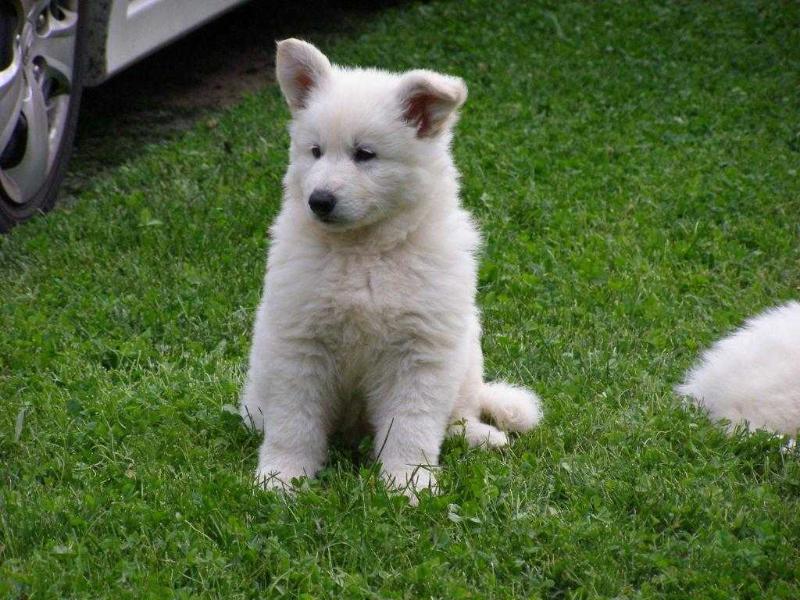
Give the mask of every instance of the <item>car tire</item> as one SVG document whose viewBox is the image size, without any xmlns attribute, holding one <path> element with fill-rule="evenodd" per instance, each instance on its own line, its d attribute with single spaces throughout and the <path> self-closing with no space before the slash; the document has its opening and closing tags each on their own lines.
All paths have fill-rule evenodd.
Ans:
<svg viewBox="0 0 800 600">
<path fill-rule="evenodd" d="M 72 57 L 71 80 L 67 76 L 70 70 L 54 57 L 52 64 L 47 62 L 47 56 L 32 56 L 35 50 L 26 50 L 26 36 L 29 40 L 38 33 L 30 31 L 38 27 L 28 15 L 23 15 L 27 7 L 35 7 L 35 3 L 22 0 L 1 0 L 8 8 L 0 11 L 0 19 L 7 18 L 12 11 L 16 13 L 4 27 L 13 31 L 14 41 L 6 52 L 6 63 L 17 53 L 20 64 L 19 69 L 22 85 L 36 85 L 35 81 L 41 81 L 43 105 L 47 106 L 47 88 L 51 93 L 60 83 L 52 83 L 61 75 L 61 81 L 68 81 L 68 90 L 49 98 L 57 98 L 57 116 L 52 117 L 45 111 L 48 136 L 48 147 L 46 165 L 40 172 L 27 170 L 28 177 L 15 182 L 10 175 L 20 170 L 20 161 L 29 159 L 34 153 L 28 151 L 27 122 L 22 111 L 9 139 L 7 126 L 5 136 L 7 141 L 0 150 L 0 232 L 7 232 L 15 225 L 52 209 L 57 199 L 60 185 L 64 177 L 74 141 L 85 72 L 87 14 L 89 0 L 53 0 L 42 10 L 38 20 L 51 18 L 54 11 L 63 18 L 65 14 L 75 21 L 68 22 L 74 29 L 74 53 Z M 58 59 L 62 58 L 60 49 L 52 52 Z M 0 115 L 0 119 L 10 123 L 7 115 Z M 3 122 L 0 122 L 0 136 L 3 136 Z M 51 82 L 47 80 L 51 71 L 54 75 Z M 60 73 L 53 65 L 62 65 Z M 24 190 L 19 181 L 28 184 Z M 38 72 L 42 80 L 35 80 Z M 57 135 L 52 134 L 57 126 Z M 0 105 L 4 100 L 0 94 Z M 51 25 L 49 31 L 56 31 Z M 3 67 L 0 63 L 0 76 Z M 30 63 L 30 70 L 25 70 Z"/>
</svg>

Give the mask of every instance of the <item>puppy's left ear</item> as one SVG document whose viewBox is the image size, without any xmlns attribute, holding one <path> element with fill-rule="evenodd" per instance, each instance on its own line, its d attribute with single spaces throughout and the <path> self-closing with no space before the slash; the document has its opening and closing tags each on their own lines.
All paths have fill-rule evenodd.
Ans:
<svg viewBox="0 0 800 600">
<path fill-rule="evenodd" d="M 423 138 L 436 136 L 449 128 L 455 120 L 458 110 L 464 103 L 467 97 L 467 87 L 462 79 L 425 70 L 413 70 L 403 76 L 400 85 L 400 97 L 404 120 L 416 129 L 418 137 Z"/>
<path fill-rule="evenodd" d="M 305 107 L 307 98 L 311 91 L 330 75 L 332 68 L 328 58 L 313 45 L 298 39 L 290 38 L 277 43 L 276 62 L 276 74 L 281 89 L 291 110 L 296 111 Z"/>
</svg>

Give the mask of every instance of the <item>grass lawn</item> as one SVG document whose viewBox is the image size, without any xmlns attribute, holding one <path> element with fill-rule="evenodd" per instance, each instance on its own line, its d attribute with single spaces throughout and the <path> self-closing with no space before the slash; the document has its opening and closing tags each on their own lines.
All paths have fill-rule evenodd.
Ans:
<svg viewBox="0 0 800 600">
<path fill-rule="evenodd" d="M 278 208 L 287 154 L 286 109 L 275 84 L 171 140 L 149 147 L 86 185 L 76 200 L 0 240 L 0 598 L 278 597 L 333 598 L 691 597 L 800 598 L 800 454 L 781 454 L 781 442 L 764 435 L 726 437 L 698 411 L 683 412 L 670 390 L 702 348 L 753 312 L 800 294 L 800 4 L 792 2 L 617 2 L 591 3 L 448 0 L 403 5 L 377 12 L 346 33 L 312 37 L 335 61 L 402 69 L 425 66 L 463 76 L 471 90 L 454 143 L 465 203 L 481 222 L 486 241 L 480 279 L 488 375 L 530 385 L 544 397 L 545 423 L 503 452 L 470 451 L 461 440 L 449 440 L 443 453 L 442 496 L 424 498 L 416 510 L 382 488 L 372 466 L 338 448 L 321 477 L 290 502 L 250 487 L 258 441 L 229 411 L 237 403 L 265 264 L 266 228 Z"/>
</svg>

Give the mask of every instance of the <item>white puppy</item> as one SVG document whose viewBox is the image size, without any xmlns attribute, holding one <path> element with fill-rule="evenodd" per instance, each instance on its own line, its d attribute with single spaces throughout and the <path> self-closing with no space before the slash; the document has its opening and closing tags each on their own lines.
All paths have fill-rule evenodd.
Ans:
<svg viewBox="0 0 800 600">
<path fill-rule="evenodd" d="M 448 425 L 459 421 L 470 445 L 503 446 L 509 439 L 499 428 L 525 432 L 542 417 L 538 398 L 528 390 L 501 383 L 485 384 L 476 294 L 476 254 L 481 239 L 471 218 L 459 205 L 458 175 L 450 154 L 451 129 L 468 93 L 463 80 L 420 69 L 399 75 L 372 69 L 334 67 L 313 45 L 292 38 L 277 44 L 277 78 L 292 113 L 290 159 L 281 211 L 273 225 L 262 300 L 257 312 L 248 376 L 241 403 L 242 416 L 264 433 L 256 477 L 266 487 L 282 487 L 298 476 L 313 476 L 325 462 L 329 435 L 336 430 L 351 432 L 365 425 L 373 431 L 385 481 L 413 496 L 413 490 L 436 485 L 430 466 L 436 465 Z M 489 413 L 497 427 L 481 422 L 481 413 Z"/>
<path fill-rule="evenodd" d="M 774 308 L 747 321 L 743 327 L 719 341 L 702 355 L 701 362 L 689 372 L 684 383 L 676 388 L 678 393 L 693 397 L 716 420 L 727 419 L 732 425 L 745 424 L 752 429 L 767 429 L 794 437 L 800 428 L 800 302 L 790 302 L 783 306 Z"/>
</svg>

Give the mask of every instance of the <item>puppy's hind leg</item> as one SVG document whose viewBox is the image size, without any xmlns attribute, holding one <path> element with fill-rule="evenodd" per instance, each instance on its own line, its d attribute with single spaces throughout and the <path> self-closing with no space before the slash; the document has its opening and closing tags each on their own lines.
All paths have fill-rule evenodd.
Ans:
<svg viewBox="0 0 800 600">
<path fill-rule="evenodd" d="M 483 388 L 483 384 L 480 371 L 476 371 L 473 365 L 461 386 L 448 430 L 448 435 L 463 435 L 470 447 L 484 447 L 495 448 L 504 446 L 509 443 L 508 435 L 494 426 L 481 421 L 481 408 L 479 396 Z"/>
<path fill-rule="evenodd" d="M 509 439 L 505 431 L 524 432 L 535 426 L 541 418 L 541 409 L 538 397 L 528 390 L 504 383 L 484 383 L 483 378 L 483 355 L 476 335 L 472 341 L 470 363 L 461 386 L 451 420 L 450 434 L 463 434 L 470 446 L 500 447 L 509 444 Z M 489 415 L 496 425 L 487 424 L 481 419 Z"/>
<path fill-rule="evenodd" d="M 509 441 L 507 434 L 492 425 L 483 422 L 478 418 L 463 418 L 451 424 L 448 430 L 448 435 L 464 435 L 464 437 L 470 447 L 480 447 L 497 448 L 508 445 Z"/>
</svg>

